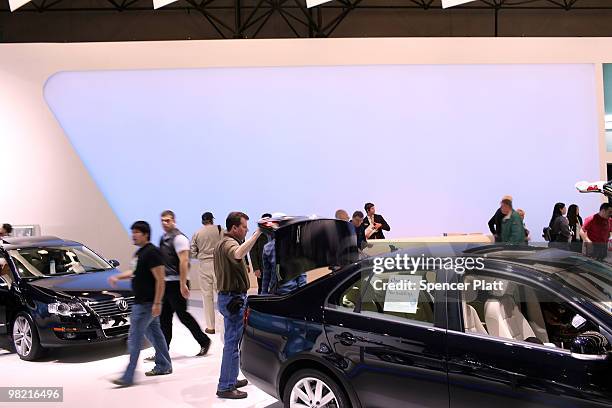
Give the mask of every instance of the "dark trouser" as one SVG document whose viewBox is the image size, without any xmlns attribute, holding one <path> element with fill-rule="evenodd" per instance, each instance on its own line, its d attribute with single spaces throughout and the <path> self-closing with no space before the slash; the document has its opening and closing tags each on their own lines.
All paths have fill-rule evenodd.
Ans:
<svg viewBox="0 0 612 408">
<path fill-rule="evenodd" d="M 597 260 L 603 260 L 607 257 L 608 249 L 608 243 L 599 243 L 594 242 L 586 244 L 587 251 L 587 256 L 594 258 Z"/>
<path fill-rule="evenodd" d="M 582 253 L 583 247 L 583 242 L 580 240 L 576 241 L 572 241 L 570 244 L 570 250 L 574 252 L 581 253 Z"/>
<path fill-rule="evenodd" d="M 262 278 L 257 278 L 258 292 L 256 293 L 261 294 L 262 288 Z"/>
<path fill-rule="evenodd" d="M 210 343 L 209 337 L 203 332 L 195 319 L 187 310 L 187 301 L 182 295 L 180 291 L 180 281 L 166 281 L 162 310 L 160 318 L 161 328 L 169 348 L 172 337 L 172 328 L 173 314 L 176 313 L 181 323 L 188 328 L 192 335 L 202 348 L 206 346 Z"/>
</svg>

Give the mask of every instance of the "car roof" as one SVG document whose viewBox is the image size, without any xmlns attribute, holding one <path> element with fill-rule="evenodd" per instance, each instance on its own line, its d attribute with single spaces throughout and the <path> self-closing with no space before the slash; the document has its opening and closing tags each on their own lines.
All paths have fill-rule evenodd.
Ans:
<svg viewBox="0 0 612 408">
<path fill-rule="evenodd" d="M 2 237 L 2 245 L 4 249 L 9 250 L 21 248 L 41 247 L 56 246 L 71 246 L 82 245 L 77 242 L 65 240 L 55 236 L 39 236 L 35 237 Z"/>
<path fill-rule="evenodd" d="M 529 246 L 503 245 L 488 245 L 471 248 L 463 253 L 471 255 L 485 256 L 490 260 L 519 264 L 547 273 L 553 269 L 567 269 L 593 260 L 578 253 L 556 248 Z"/>
<path fill-rule="evenodd" d="M 393 257 L 397 255 L 419 256 L 460 257 L 484 257 L 486 262 L 504 263 L 523 268 L 512 267 L 513 272 L 519 275 L 528 275 L 536 271 L 548 276 L 556 272 L 572 268 L 593 260 L 575 252 L 566 251 L 555 248 L 537 246 L 498 244 L 460 243 L 436 243 L 417 243 L 409 248 L 401 248 L 394 251 L 376 255 L 366 258 L 366 260 L 373 257 Z"/>
</svg>

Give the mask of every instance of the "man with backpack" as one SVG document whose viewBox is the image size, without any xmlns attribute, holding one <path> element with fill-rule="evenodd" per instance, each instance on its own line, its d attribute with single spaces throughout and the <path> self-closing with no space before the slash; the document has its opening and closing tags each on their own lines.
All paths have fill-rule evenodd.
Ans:
<svg viewBox="0 0 612 408">
<path fill-rule="evenodd" d="M 161 221 L 164 234 L 160 240 L 160 247 L 165 267 L 165 291 L 160 319 L 161 327 L 169 349 L 172 336 L 172 326 L 173 316 L 175 312 L 182 324 L 186 326 L 200 346 L 200 350 L 195 356 L 203 356 L 207 354 L 211 342 L 209 337 L 203 332 L 195 319 L 187 310 L 187 301 L 190 295 L 188 279 L 190 244 L 189 240 L 176 226 L 175 214 L 170 210 L 166 210 L 161 215 Z M 153 356 L 146 360 L 155 359 Z"/>
</svg>

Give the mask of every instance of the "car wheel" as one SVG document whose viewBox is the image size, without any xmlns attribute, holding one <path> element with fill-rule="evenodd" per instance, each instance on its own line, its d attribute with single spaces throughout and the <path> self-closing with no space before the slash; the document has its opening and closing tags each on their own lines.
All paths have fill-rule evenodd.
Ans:
<svg viewBox="0 0 612 408">
<path fill-rule="evenodd" d="M 284 406 L 286 408 L 310 407 L 311 408 L 350 408 L 351 406 L 344 392 L 334 379 L 324 373 L 313 369 L 305 369 L 297 372 L 291 376 L 284 390 L 283 396 Z"/>
<path fill-rule="evenodd" d="M 37 359 L 43 352 L 43 348 L 41 347 L 38 334 L 37 329 L 29 315 L 25 313 L 18 313 L 14 321 L 12 332 L 13 345 L 19 357 L 23 360 L 32 361 Z"/>
</svg>

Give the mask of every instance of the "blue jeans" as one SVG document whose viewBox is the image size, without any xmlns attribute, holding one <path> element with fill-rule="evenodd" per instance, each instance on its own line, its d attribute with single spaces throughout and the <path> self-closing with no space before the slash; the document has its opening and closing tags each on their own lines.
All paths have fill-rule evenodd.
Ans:
<svg viewBox="0 0 612 408">
<path fill-rule="evenodd" d="M 239 370 L 239 344 L 243 331 L 244 322 L 243 321 L 246 304 L 246 294 L 239 295 L 244 299 L 244 304 L 238 313 L 231 315 L 226 307 L 233 297 L 238 295 L 231 295 L 218 293 L 218 309 L 224 318 L 224 344 L 221 369 L 217 391 L 228 391 L 234 389 L 237 381 Z"/>
<path fill-rule="evenodd" d="M 130 356 L 129 364 L 124 374 L 121 378 L 122 381 L 129 384 L 133 384 L 134 375 L 143 342 L 145 336 L 154 347 L 155 351 L 155 365 L 154 370 L 159 371 L 166 371 L 172 368 L 171 361 L 166 341 L 161 330 L 159 317 L 152 318 L 152 303 L 145 303 L 141 304 L 134 304 L 132 308 L 128 341 L 128 349 Z"/>
</svg>

